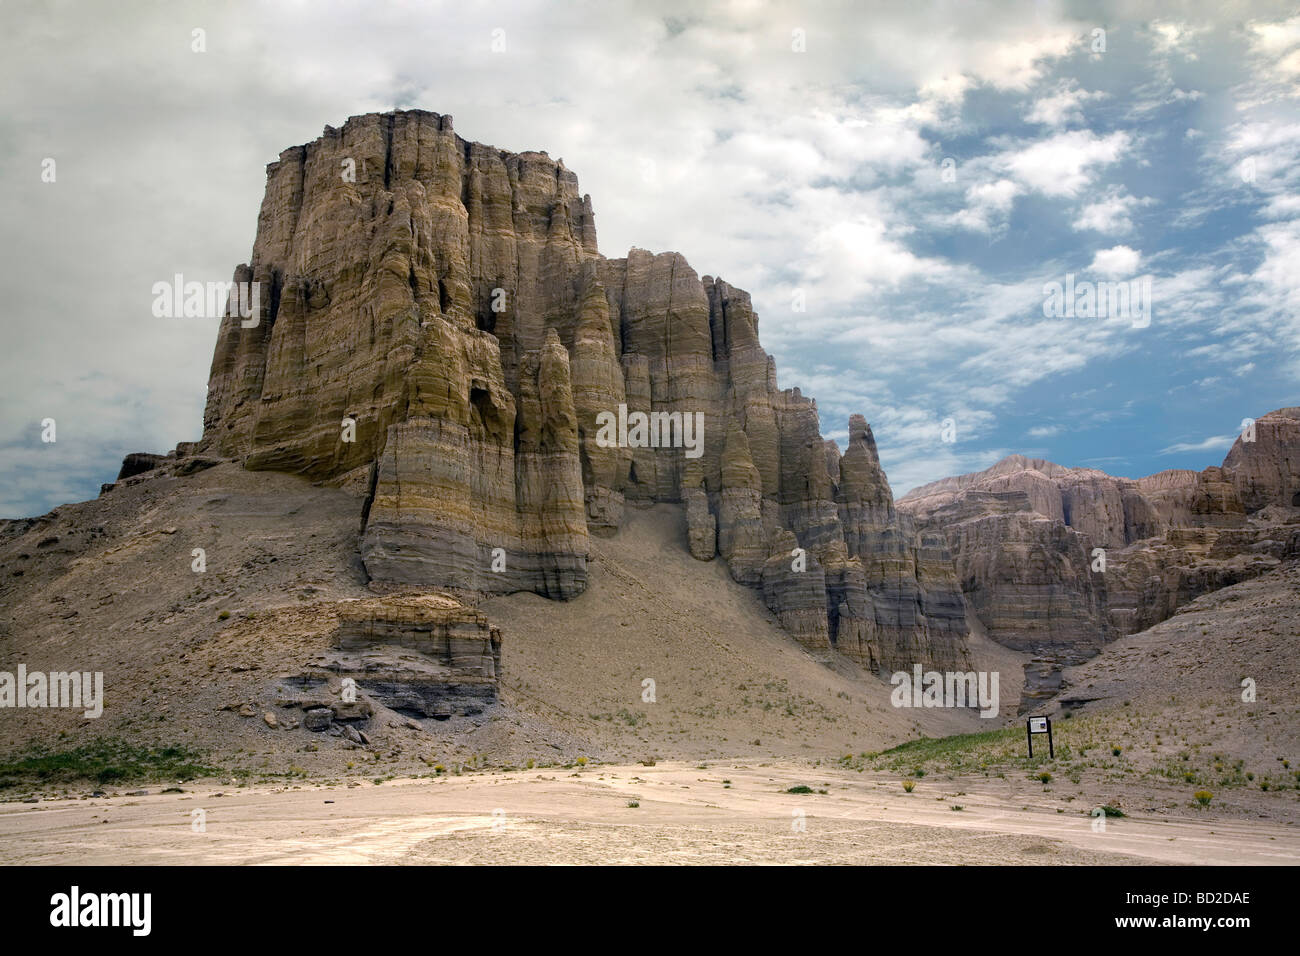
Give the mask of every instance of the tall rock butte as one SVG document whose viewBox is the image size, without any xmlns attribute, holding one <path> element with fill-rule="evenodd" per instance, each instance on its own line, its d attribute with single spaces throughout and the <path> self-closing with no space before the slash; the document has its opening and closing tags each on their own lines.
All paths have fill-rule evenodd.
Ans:
<svg viewBox="0 0 1300 956">
<path fill-rule="evenodd" d="M 459 138 L 449 117 L 419 110 L 358 116 L 271 162 L 251 262 L 235 269 L 235 281 L 258 281 L 262 292 L 257 324 L 226 317 L 213 356 L 201 452 L 240 460 L 247 468 L 295 472 L 319 480 L 368 482 L 361 557 L 378 585 L 458 588 L 482 592 L 528 591 L 567 600 L 586 588 L 589 534 L 616 532 L 625 507 L 680 501 L 686 516 L 685 546 L 701 561 L 721 555 L 735 580 L 756 588 L 792 635 L 816 654 L 841 653 L 871 669 L 967 666 L 966 608 L 941 533 L 920 534 L 897 512 L 866 421 L 854 416 L 846 453 L 821 438 L 815 401 L 776 385 L 775 363 L 758 342 L 758 320 L 747 293 L 694 271 L 680 254 L 633 250 L 623 259 L 606 259 L 598 252 L 593 207 L 570 170 L 543 152 L 511 153 Z M 604 447 L 596 441 L 598 413 L 636 412 L 704 415 L 702 456 L 687 459 L 682 448 Z M 344 420 L 355 421 L 354 440 L 345 442 Z"/>
</svg>

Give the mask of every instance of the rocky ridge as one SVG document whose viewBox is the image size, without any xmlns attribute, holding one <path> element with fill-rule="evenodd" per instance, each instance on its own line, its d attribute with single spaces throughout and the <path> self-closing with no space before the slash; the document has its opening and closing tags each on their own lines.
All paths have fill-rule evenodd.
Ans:
<svg viewBox="0 0 1300 956">
<path fill-rule="evenodd" d="M 898 502 L 899 511 L 911 517 L 922 530 L 942 534 L 953 557 L 963 594 L 993 640 L 1035 656 L 1029 695 L 1043 695 L 1055 687 L 1061 664 L 1078 664 L 1094 655 L 1107 641 L 1150 628 L 1202 594 L 1266 573 L 1300 554 L 1300 408 L 1282 408 L 1256 420 L 1253 432 L 1239 437 L 1221 465 L 1199 471 L 1171 470 L 1135 480 L 1013 455 L 982 472 L 942 479 L 911 491 Z"/>
</svg>

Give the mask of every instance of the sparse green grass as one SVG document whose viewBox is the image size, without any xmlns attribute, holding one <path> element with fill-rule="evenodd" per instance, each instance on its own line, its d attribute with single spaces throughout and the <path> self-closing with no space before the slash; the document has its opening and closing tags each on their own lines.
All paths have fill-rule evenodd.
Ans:
<svg viewBox="0 0 1300 956">
<path fill-rule="evenodd" d="M 951 774 L 987 772 L 992 766 L 1021 765 L 1028 769 L 1046 762 L 1035 757 L 1031 763 L 1024 753 L 1024 734 L 1017 727 L 938 738 L 923 738 L 905 743 L 879 753 L 867 753 L 851 758 L 841 758 L 840 764 L 851 769 L 862 767 L 866 769 L 891 771 L 921 778 L 928 773 L 947 773 Z"/>
<path fill-rule="evenodd" d="M 137 781 L 188 779 L 219 774 L 221 769 L 204 764 L 202 753 L 182 746 L 154 748 L 141 747 L 117 738 L 106 738 L 72 749 L 56 750 L 38 745 L 0 761 L 0 787 L 11 787 L 26 783 L 60 783 L 89 780 L 104 784 Z"/>
<path fill-rule="evenodd" d="M 1020 772 L 1048 787 L 1068 781 L 1078 786 L 1086 775 L 1095 782 L 1118 782 L 1126 779 L 1165 780 L 1184 788 L 1187 784 L 1220 790 L 1251 789 L 1300 791 L 1300 773 L 1285 766 L 1285 754 L 1264 766 L 1247 767 L 1243 760 L 1209 752 L 1205 744 L 1170 739 L 1166 715 L 1130 708 L 1074 715 L 1057 735 L 1054 759 L 1036 747 L 1033 759 L 1028 757 L 1023 727 L 1008 727 L 990 731 L 913 740 L 884 751 L 842 756 L 834 761 L 846 770 L 886 772 L 906 777 L 980 775 L 1001 780 Z"/>
</svg>

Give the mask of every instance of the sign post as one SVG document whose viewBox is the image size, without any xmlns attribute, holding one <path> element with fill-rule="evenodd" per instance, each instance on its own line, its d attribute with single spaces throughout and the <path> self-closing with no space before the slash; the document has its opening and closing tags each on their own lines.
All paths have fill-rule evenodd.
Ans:
<svg viewBox="0 0 1300 956">
<path fill-rule="evenodd" d="M 1029 717 L 1027 721 L 1027 735 L 1029 758 L 1033 757 L 1033 736 L 1037 734 L 1046 734 L 1048 738 L 1049 750 L 1049 758 L 1054 759 L 1054 749 L 1050 717 Z"/>
</svg>

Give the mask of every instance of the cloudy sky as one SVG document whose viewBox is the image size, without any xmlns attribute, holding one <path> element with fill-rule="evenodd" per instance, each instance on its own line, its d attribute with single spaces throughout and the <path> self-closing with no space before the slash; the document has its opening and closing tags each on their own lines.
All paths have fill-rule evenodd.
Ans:
<svg viewBox="0 0 1300 956">
<path fill-rule="evenodd" d="M 461 136 L 512 150 L 543 149 L 565 160 L 594 201 L 602 252 L 619 257 L 631 246 L 683 253 L 697 270 L 750 290 L 782 383 L 817 397 L 825 435 L 844 440 L 850 412 L 869 417 L 896 494 L 936 477 L 983 468 L 1012 451 L 1128 476 L 1219 463 L 1244 419 L 1300 400 L 1300 11 L 1294 4 L 896 3 L 883 10 L 864 3 L 339 3 L 5 2 L 0 8 L 0 190 L 4 347 L 0 352 L 0 516 L 25 516 L 95 495 L 128 451 L 162 451 L 198 436 L 216 321 L 154 319 L 151 285 L 176 273 L 222 281 L 250 254 L 267 161 L 353 114 L 415 106 L 453 115 Z M 1045 315 L 1046 286 L 1150 280 L 1148 316 Z M 40 441 L 44 418 L 57 420 L 57 442 Z"/>
</svg>

